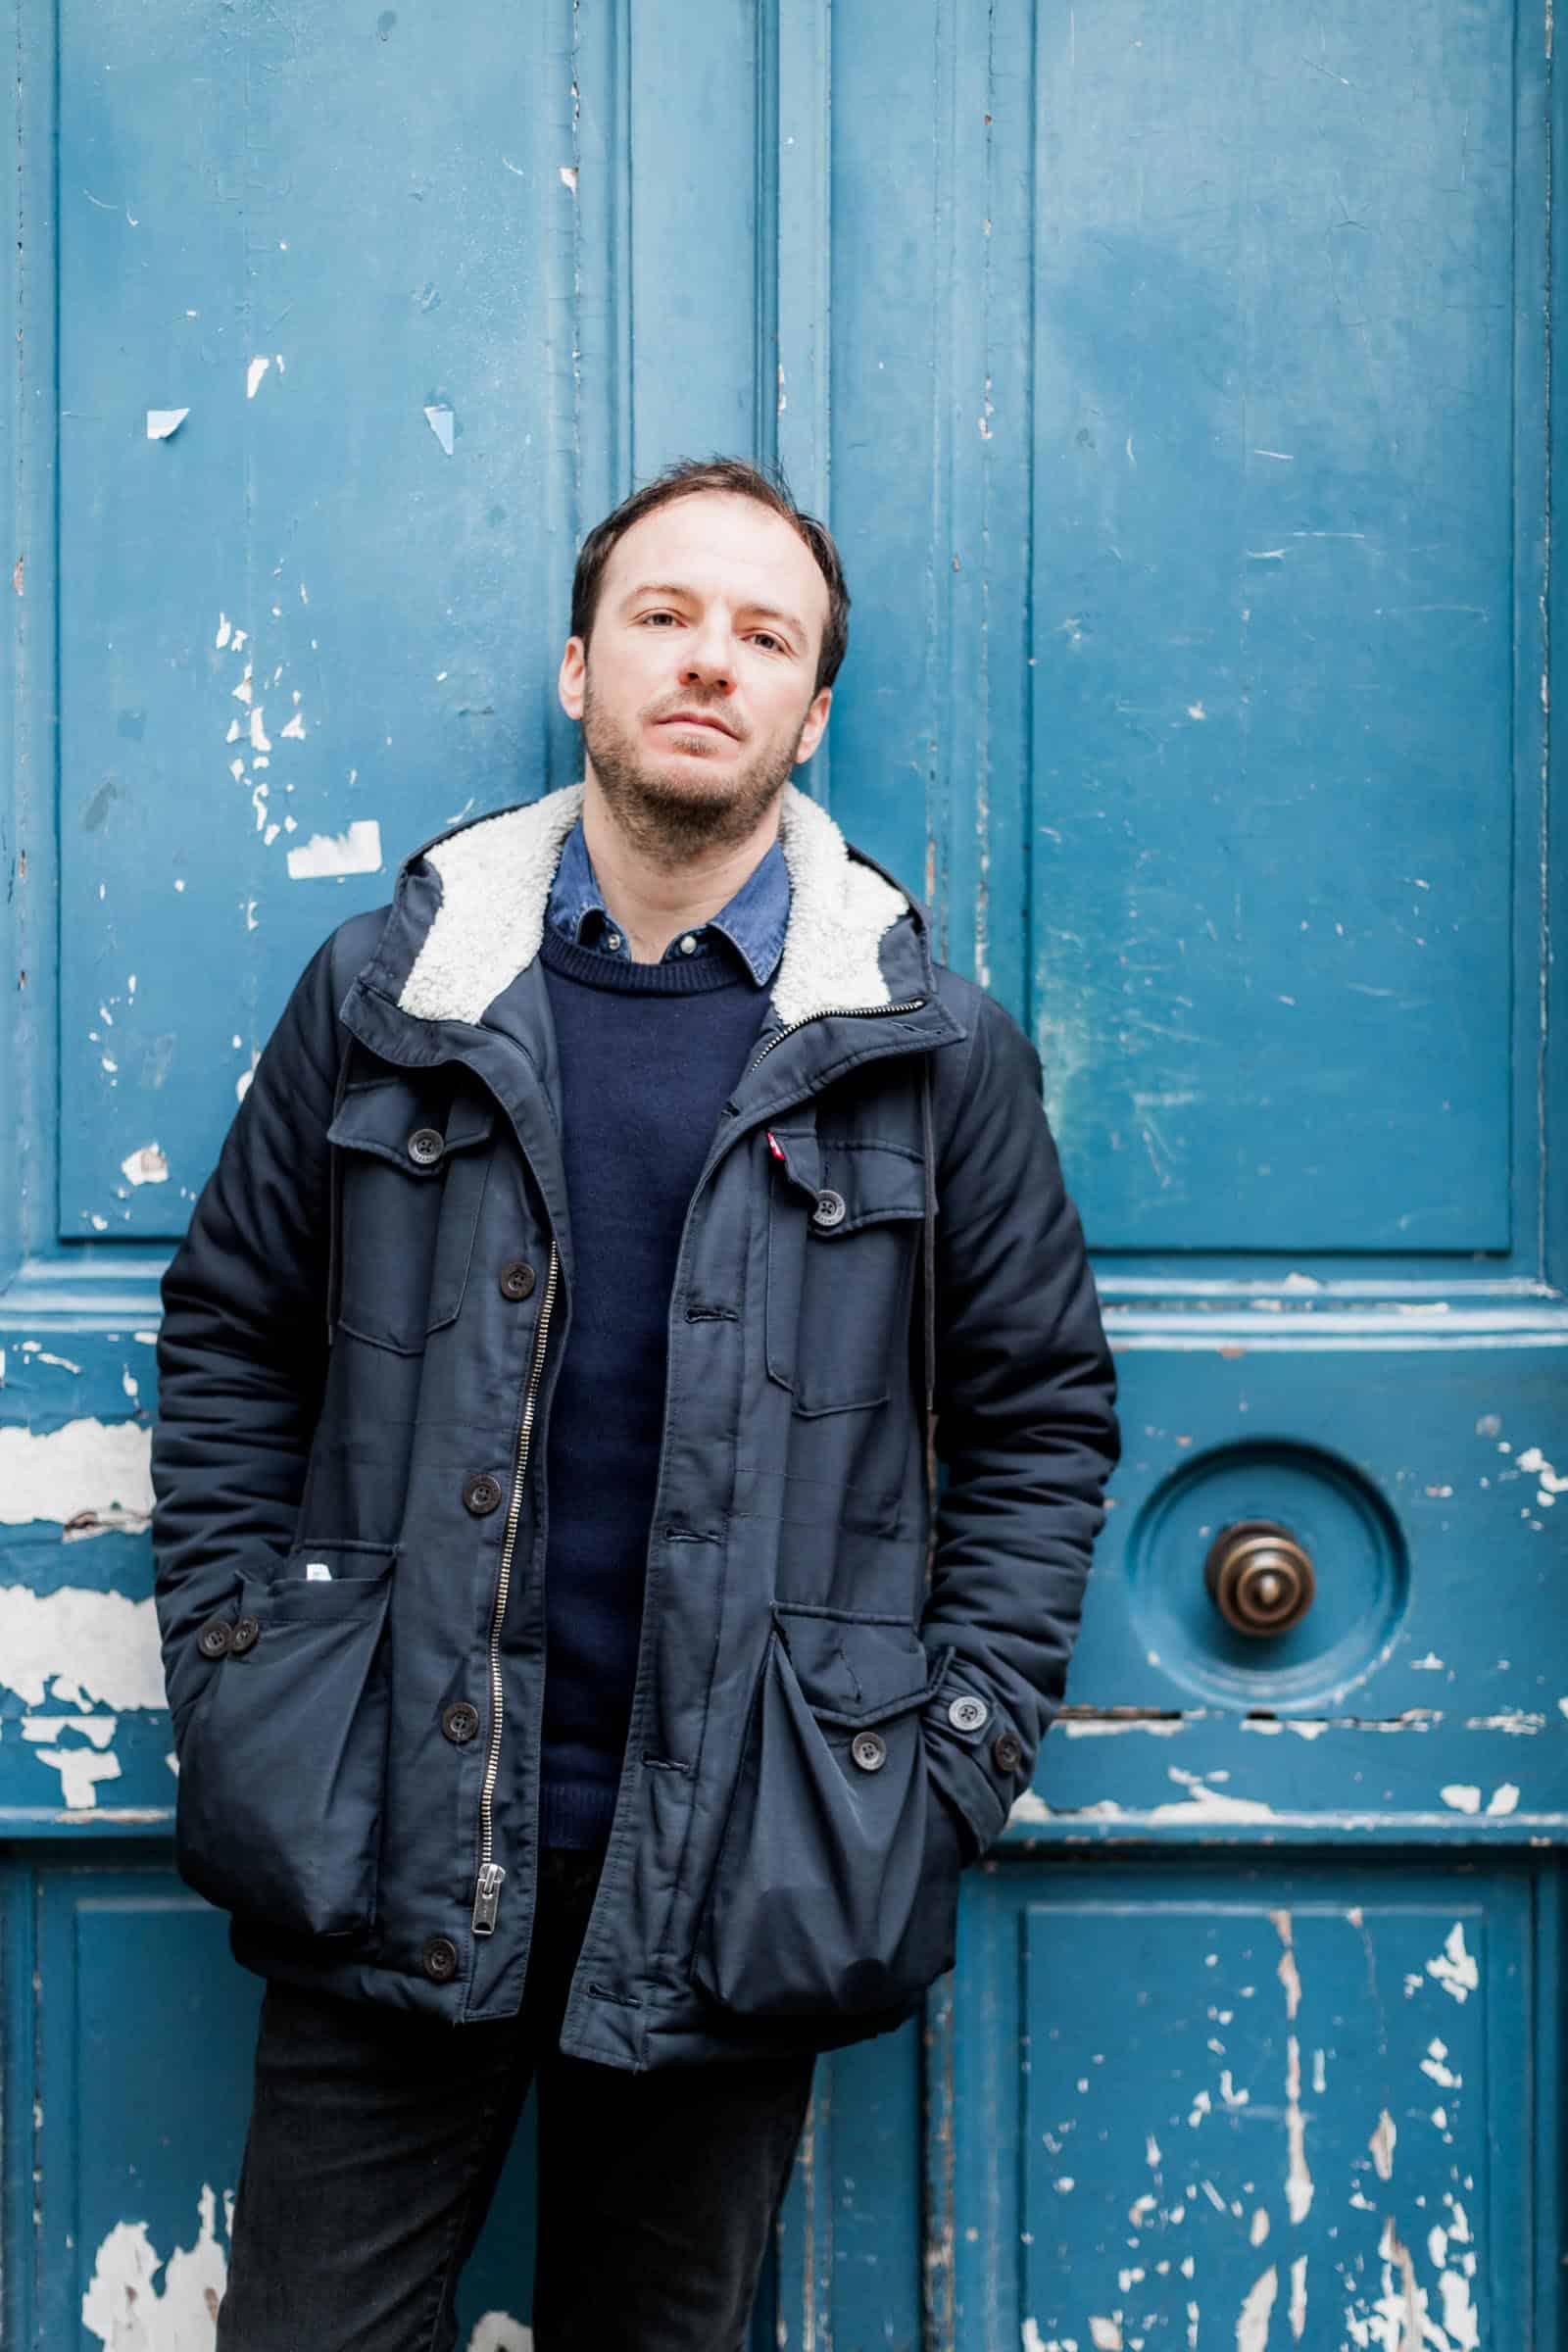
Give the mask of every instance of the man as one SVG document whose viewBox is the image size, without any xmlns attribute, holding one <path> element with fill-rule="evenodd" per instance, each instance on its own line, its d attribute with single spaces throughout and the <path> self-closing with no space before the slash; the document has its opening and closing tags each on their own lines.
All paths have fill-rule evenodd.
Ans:
<svg viewBox="0 0 1568 2352">
<path fill-rule="evenodd" d="M 163 1287 L 154 1531 L 167 1681 L 180 1766 L 176 1853 L 189 1882 L 232 1912 L 236 1955 L 268 1977 L 220 2352 L 422 2352 L 454 2343 L 453 2297 L 530 2082 L 540 2094 L 540 2226 L 534 2326 L 540 2352 L 721 2352 L 740 2343 L 820 2050 L 896 2025 L 953 1959 L 958 1874 L 1000 1832 L 1059 1698 L 1117 1436 L 1114 1373 L 1027 1040 L 982 991 L 932 962 L 924 914 L 789 781 L 825 728 L 850 602 L 831 537 L 760 471 L 719 461 L 669 469 L 590 533 L 579 558 L 560 695 L 584 731 L 584 784 L 447 829 L 404 863 L 391 906 L 343 923 L 307 966 L 264 1054 Z M 929 1432 L 948 1483 L 935 1513 Z"/>
</svg>

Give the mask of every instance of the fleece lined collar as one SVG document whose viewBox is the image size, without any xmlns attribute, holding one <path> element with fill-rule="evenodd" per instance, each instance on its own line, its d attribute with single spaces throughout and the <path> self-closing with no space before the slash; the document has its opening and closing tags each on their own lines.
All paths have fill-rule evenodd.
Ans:
<svg viewBox="0 0 1568 2352">
<path fill-rule="evenodd" d="M 437 838 L 408 862 L 427 866 L 439 880 L 440 898 L 396 1001 L 401 1011 L 418 1020 L 478 1022 L 489 1005 L 538 955 L 551 888 L 566 839 L 579 819 L 585 788 L 580 783 L 462 825 Z M 905 894 L 875 866 L 852 851 L 832 818 L 795 785 L 785 785 L 778 836 L 791 883 L 790 918 L 771 993 L 777 1019 L 786 1026 L 837 1010 L 880 1008 L 895 1001 L 882 969 L 881 943 L 910 908 Z"/>
</svg>

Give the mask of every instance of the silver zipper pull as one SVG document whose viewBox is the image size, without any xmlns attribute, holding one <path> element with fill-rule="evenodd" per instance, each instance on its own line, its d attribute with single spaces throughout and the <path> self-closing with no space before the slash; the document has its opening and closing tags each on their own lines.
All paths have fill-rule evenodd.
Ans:
<svg viewBox="0 0 1568 2352">
<path fill-rule="evenodd" d="M 504 1868 L 492 1862 L 482 1866 L 479 1872 L 472 1913 L 471 1926 L 473 1934 L 487 1936 L 493 1934 L 496 1926 L 501 1888 L 506 1876 Z"/>
</svg>

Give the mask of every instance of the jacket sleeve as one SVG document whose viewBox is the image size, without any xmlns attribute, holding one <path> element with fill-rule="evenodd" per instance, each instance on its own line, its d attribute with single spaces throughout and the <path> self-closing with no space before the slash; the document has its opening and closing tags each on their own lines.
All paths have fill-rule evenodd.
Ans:
<svg viewBox="0 0 1568 2352">
<path fill-rule="evenodd" d="M 928 1650 L 956 1652 L 927 1714 L 927 1750 L 935 1783 L 971 1831 L 973 1853 L 990 1845 L 1030 1777 L 1041 1739 L 1061 1701 L 1095 1539 L 1104 1519 L 1102 1489 L 1120 1454 L 1115 1375 L 1078 1215 L 1067 1193 L 1043 1103 L 1040 1058 L 1015 1022 L 988 998 L 978 998 L 955 1110 L 939 1119 L 936 1294 L 936 1451 L 948 1474 L 937 1521 L 930 1592 L 921 1630 Z M 974 1706 L 949 1711 L 964 1695 L 985 1701 L 984 1722 L 967 1726 Z"/>
<path fill-rule="evenodd" d="M 303 971 L 262 1054 L 179 1246 L 161 1280 L 163 1317 L 157 1345 L 158 1411 L 151 1451 L 155 1590 L 166 1683 L 177 1748 L 186 1714 L 211 1671 L 195 1645 L 202 1624 L 235 1595 L 244 1573 L 282 1551 L 291 1540 L 325 1376 L 330 1149 L 326 1141 L 336 1084 L 338 1050 L 329 939 Z"/>
</svg>

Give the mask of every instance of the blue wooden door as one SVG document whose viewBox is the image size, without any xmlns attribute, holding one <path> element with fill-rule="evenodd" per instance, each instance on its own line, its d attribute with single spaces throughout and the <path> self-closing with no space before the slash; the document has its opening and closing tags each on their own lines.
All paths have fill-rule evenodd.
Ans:
<svg viewBox="0 0 1568 2352">
<path fill-rule="evenodd" d="M 1560 2342 L 1559 1890 L 1568 1803 L 1563 977 L 1564 859 L 1548 826 L 1554 611 L 1550 12 L 1493 0 L 1409 5 L 906 0 L 901 7 L 555 0 L 525 10 L 16 0 L 6 277 L 12 647 L 0 903 L 0 1932 L 4 1932 L 4 2340 L 58 2351 L 196 2352 L 220 2290 L 258 1990 L 167 1864 L 172 1786 L 145 1533 L 158 1279 L 295 973 L 337 919 L 386 900 L 399 858 L 447 819 L 568 780 L 576 750 L 552 689 L 578 537 L 631 484 L 676 454 L 775 455 L 841 539 L 855 599 L 851 655 L 813 782 L 849 831 L 934 904 L 950 960 L 980 975 L 1033 1034 L 1118 1350 L 1126 1443 L 1064 1718 L 999 1848 L 968 1884 L 957 1963 L 923 2026 L 825 2062 L 759 2316 L 760 2342 L 1049 2352 L 1541 2349 Z M 466 2352 L 527 2343 L 530 2147 L 525 2132 L 466 2292 Z M 1236 1631 L 1209 1577 L 1261 1606 L 1313 1594 L 1288 1631 Z"/>
</svg>

